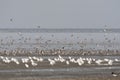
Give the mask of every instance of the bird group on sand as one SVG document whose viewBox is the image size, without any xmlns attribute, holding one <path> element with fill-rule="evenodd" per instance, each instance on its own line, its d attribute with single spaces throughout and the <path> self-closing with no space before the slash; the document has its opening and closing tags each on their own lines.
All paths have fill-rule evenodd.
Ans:
<svg viewBox="0 0 120 80">
<path fill-rule="evenodd" d="M 25 64 L 23 65 L 27 68 L 29 68 L 31 64 L 33 67 L 41 65 L 38 63 L 42 62 L 45 63 L 43 62 L 47 62 L 47 64 L 53 66 L 59 62 L 64 63 L 64 65 L 67 64 L 65 65 L 70 65 L 71 63 L 78 64 L 78 66 L 80 66 L 85 65 L 83 66 L 88 65 L 99 65 L 97 66 L 104 65 L 113 65 L 114 62 L 118 62 L 119 64 L 120 60 L 116 58 L 117 59 L 110 59 L 106 58 L 102 59 L 89 58 L 85 57 L 81 57 L 75 58 L 70 56 L 66 57 L 64 57 L 60 55 L 59 55 L 56 57 L 51 58 L 49 56 L 47 59 L 43 59 L 45 58 L 40 56 L 41 57 L 36 56 L 38 57 L 34 56 L 24 57 L 18 58 L 10 57 L 0 56 L 0 62 L 8 64 L 12 63 L 10 62 L 17 64 L 15 65 Z"/>
<path fill-rule="evenodd" d="M 112 76 L 115 77 L 119 76 L 120 74 L 120 72 L 111 72 Z"/>
</svg>

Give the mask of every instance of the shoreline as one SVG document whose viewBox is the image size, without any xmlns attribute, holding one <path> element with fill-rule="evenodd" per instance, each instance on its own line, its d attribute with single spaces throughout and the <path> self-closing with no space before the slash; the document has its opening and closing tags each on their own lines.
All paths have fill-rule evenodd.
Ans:
<svg viewBox="0 0 120 80">
<path fill-rule="evenodd" d="M 0 78 L 0 80 L 119 80 L 120 79 L 119 75 L 118 77 L 108 76 L 99 76 L 101 75 L 95 76 L 96 75 L 92 76 L 87 76 L 77 77 L 67 78 L 69 77 L 63 78 L 60 77 L 56 78 L 48 78 L 34 77 L 18 77 L 4 78 Z"/>
<path fill-rule="evenodd" d="M 40 50 L 36 48 L 35 50 L 31 50 L 21 49 L 10 50 L 6 50 L 0 51 L 0 56 L 55 56 L 59 55 L 64 56 L 119 56 L 120 54 L 120 50 L 108 50 L 110 49 L 106 50 L 88 50 L 90 49 L 86 50 L 82 49 L 78 50 L 70 50 L 58 49 Z"/>
</svg>

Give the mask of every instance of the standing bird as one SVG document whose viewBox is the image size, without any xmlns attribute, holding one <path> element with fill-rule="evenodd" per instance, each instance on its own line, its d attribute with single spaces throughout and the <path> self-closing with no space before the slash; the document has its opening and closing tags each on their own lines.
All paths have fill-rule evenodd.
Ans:
<svg viewBox="0 0 120 80">
<path fill-rule="evenodd" d="M 69 61 L 66 61 L 66 64 L 69 65 L 70 64 Z"/>
<path fill-rule="evenodd" d="M 116 77 L 120 74 L 118 73 L 112 72 L 112 74 L 111 72 L 112 76 Z"/>
</svg>

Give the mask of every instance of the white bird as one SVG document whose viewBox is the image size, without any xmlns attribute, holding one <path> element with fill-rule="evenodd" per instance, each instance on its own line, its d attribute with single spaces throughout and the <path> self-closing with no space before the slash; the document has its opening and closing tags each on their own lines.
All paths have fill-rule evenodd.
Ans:
<svg viewBox="0 0 120 80">
<path fill-rule="evenodd" d="M 92 60 L 95 61 L 97 60 L 93 58 Z"/>
<path fill-rule="evenodd" d="M 113 60 L 109 60 L 108 63 L 108 65 L 112 65 L 113 64 Z"/>
<path fill-rule="evenodd" d="M 70 64 L 69 61 L 66 61 L 66 64 L 69 65 Z"/>
<path fill-rule="evenodd" d="M 42 62 L 43 60 L 43 58 L 39 57 L 41 58 L 38 58 L 34 56 L 35 57 L 31 57 L 38 62 Z"/>
<path fill-rule="evenodd" d="M 39 60 L 41 63 L 44 59 L 40 57 Z"/>
<path fill-rule="evenodd" d="M 33 65 L 31 66 L 37 66 L 38 64 L 34 62 L 30 63 Z"/>
<path fill-rule="evenodd" d="M 24 65 L 26 66 L 24 67 L 29 68 L 29 65 L 27 64 Z"/>
<path fill-rule="evenodd" d="M 32 58 L 36 60 L 39 59 L 37 57 L 33 56 Z"/>
<path fill-rule="evenodd" d="M 28 58 L 31 60 L 32 60 L 32 57 L 29 56 Z"/>
<path fill-rule="evenodd" d="M 30 58 L 22 58 L 21 61 L 22 59 L 22 63 L 28 63 L 29 59 Z"/>
<path fill-rule="evenodd" d="M 5 56 L 2 60 L 4 61 L 2 62 L 9 63 L 12 61 L 10 60 L 6 57 Z"/>
<path fill-rule="evenodd" d="M 118 62 L 119 60 L 120 62 L 120 60 L 116 59 L 114 61 Z"/>
<path fill-rule="evenodd" d="M 31 65 L 34 66 L 36 66 L 39 65 L 32 60 L 29 60 L 31 61 Z"/>
<path fill-rule="evenodd" d="M 84 64 L 84 60 L 83 62 L 82 58 L 78 58 L 80 59 L 77 59 L 77 62 L 79 66 L 83 65 Z"/>
<path fill-rule="evenodd" d="M 110 60 L 106 58 L 103 60 L 107 62 Z"/>
<path fill-rule="evenodd" d="M 92 59 L 90 58 L 86 58 L 86 59 L 89 65 L 90 64 L 92 63 Z"/>
<path fill-rule="evenodd" d="M 55 63 L 55 61 L 49 58 L 48 61 L 51 63 L 49 64 L 53 66 Z"/>
<path fill-rule="evenodd" d="M 4 57 L 2 56 L 0 56 L 1 59 L 4 59 Z"/>
<path fill-rule="evenodd" d="M 16 64 L 20 64 L 19 61 L 15 58 L 11 58 L 11 61 L 15 62 Z"/>
<path fill-rule="evenodd" d="M 58 56 L 61 60 L 62 57 L 59 55 Z"/>
<path fill-rule="evenodd" d="M 98 63 L 96 64 L 101 65 L 102 62 L 104 62 L 100 59 L 96 60 L 95 63 Z"/>
<path fill-rule="evenodd" d="M 64 62 L 66 60 L 64 58 L 59 55 L 58 58 L 60 62 Z"/>
<path fill-rule="evenodd" d="M 69 58 L 70 62 L 77 63 L 77 62 L 74 58 L 70 57 Z"/>
</svg>

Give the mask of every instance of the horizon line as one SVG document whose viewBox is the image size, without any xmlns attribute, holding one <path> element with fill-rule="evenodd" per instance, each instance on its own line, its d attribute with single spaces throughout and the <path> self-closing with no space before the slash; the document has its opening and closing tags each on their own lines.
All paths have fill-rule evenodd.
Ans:
<svg viewBox="0 0 120 80">
<path fill-rule="evenodd" d="M 110 29 L 106 28 L 0 28 L 0 32 L 3 33 L 11 32 L 12 33 L 16 32 L 27 33 L 120 33 L 120 28 L 108 28 Z"/>
</svg>

